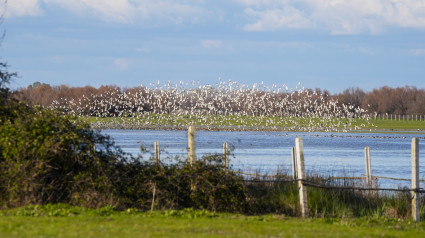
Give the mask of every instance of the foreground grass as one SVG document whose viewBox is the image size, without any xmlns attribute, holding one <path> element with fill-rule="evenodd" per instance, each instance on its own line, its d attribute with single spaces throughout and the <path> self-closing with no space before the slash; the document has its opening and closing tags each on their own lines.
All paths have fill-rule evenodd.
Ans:
<svg viewBox="0 0 425 238">
<path fill-rule="evenodd" d="M 360 130 L 369 131 L 413 131 L 411 132 L 425 130 L 425 121 L 415 120 L 408 120 L 362 119 L 346 119 L 342 118 L 338 119 L 285 117 L 249 116 L 223 116 L 219 115 L 199 116 L 169 115 L 149 114 L 137 118 L 127 117 L 119 117 L 99 118 L 91 117 L 85 118 L 88 122 L 98 127 L 105 128 L 117 128 L 121 127 L 138 128 L 142 129 L 147 128 L 163 127 L 184 128 L 188 125 L 207 126 L 211 129 L 255 130 L 263 130 L 314 131 L 323 131 L 329 129 L 333 131 L 356 131 Z"/>
<path fill-rule="evenodd" d="M 40 217 L 26 216 L 6 216 L 0 217 L 0 237 L 418 237 L 418 234 L 425 234 L 425 222 L 416 223 L 409 221 L 403 221 L 380 219 L 371 220 L 363 219 L 304 219 L 270 215 L 262 216 L 249 216 L 226 214 L 219 214 L 202 211 L 191 211 L 187 212 L 179 211 L 167 211 L 163 212 L 126 214 L 117 212 L 105 215 L 44 216 Z"/>
</svg>

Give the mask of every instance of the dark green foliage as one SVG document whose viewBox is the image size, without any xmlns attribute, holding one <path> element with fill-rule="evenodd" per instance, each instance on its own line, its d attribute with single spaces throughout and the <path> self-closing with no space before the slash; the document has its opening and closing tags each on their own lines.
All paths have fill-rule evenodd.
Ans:
<svg viewBox="0 0 425 238">
<path fill-rule="evenodd" d="M 135 160 L 121 164 L 119 171 L 123 173 L 116 184 L 121 189 L 117 191 L 122 199 L 121 203 L 126 207 L 136 207 L 143 210 L 156 209 L 179 209 L 188 208 L 205 209 L 215 211 L 238 212 L 242 212 L 245 204 L 245 197 L 241 177 L 236 175 L 232 172 L 227 173 L 223 165 L 222 156 L 214 155 L 210 155 L 196 161 L 191 165 L 186 161 L 181 161 L 177 160 L 169 164 L 157 164 L 153 162 L 140 162 L 140 160 Z M 152 198 L 155 190 L 155 200 Z"/>
<path fill-rule="evenodd" d="M 249 205 L 246 210 L 246 213 L 251 214 L 266 214 L 270 213 L 285 214 L 293 216 L 297 215 L 297 209 L 299 201 L 298 192 L 298 186 L 295 184 L 290 182 L 286 182 L 281 178 L 290 179 L 288 175 L 287 177 L 279 177 L 276 181 L 272 182 L 262 182 L 263 178 L 254 179 L 245 183 L 245 189 L 247 196 L 247 201 Z"/>
<path fill-rule="evenodd" d="M 7 70 L 7 64 L 3 62 L 0 62 L 0 124 L 2 124 L 2 122 L 5 118 L 10 117 L 11 117 L 11 113 L 13 113 L 13 108 L 17 106 L 15 101 L 9 100 L 9 98 L 11 94 L 8 87 L 7 86 L 13 78 L 17 76 L 17 74 L 15 73 L 9 73 Z"/>
<path fill-rule="evenodd" d="M 7 92 L 8 90 L 9 89 L 5 86 L 8 85 L 13 78 L 17 76 L 17 73 L 12 73 L 8 72 L 7 67 L 8 69 L 8 67 L 7 63 L 3 62 L 0 62 L 0 89 L 4 90 L 3 91 L 3 92 Z"/>
<path fill-rule="evenodd" d="M 74 204 L 94 206 L 101 205 L 112 201 L 112 193 L 113 189 L 109 176 L 115 169 L 115 163 L 123 154 L 119 149 L 115 148 L 109 139 L 90 129 L 88 125 L 75 118 L 61 115 L 53 111 L 37 108 L 27 108 L 19 104 L 14 108 L 17 116 L 5 119 L 0 126 L 0 169 L 1 205 L 9 207 L 19 206 L 31 203 L 50 203 L 65 202 Z M 96 150 L 96 145 L 102 148 Z"/>
<path fill-rule="evenodd" d="M 16 74 L 7 73 L 6 64 L 0 64 L 0 75 L 1 79 L 0 88 L 0 184 L 0 207 L 13 207 L 34 204 L 56 203 L 61 202 L 94 207 L 114 202 L 114 188 L 110 180 L 110 175 L 115 172 L 115 167 L 124 154 L 106 137 L 97 132 L 90 129 L 88 124 L 83 122 L 77 118 L 69 116 L 64 116 L 58 112 L 34 107 L 28 107 L 22 102 L 12 99 L 9 90 L 6 86 Z M 96 146 L 101 147 L 95 150 Z"/>
<path fill-rule="evenodd" d="M 202 209 L 206 209 L 216 211 L 225 211 L 240 212 L 244 204 L 245 197 L 241 180 L 242 178 L 236 175 L 232 172 L 226 173 L 224 166 L 224 161 L 221 156 L 215 156 L 211 155 L 203 158 L 203 160 L 199 161 L 190 166 L 186 163 L 185 168 L 190 174 L 195 175 L 191 182 L 192 189 L 191 198 L 194 202 L 195 208 Z"/>
</svg>

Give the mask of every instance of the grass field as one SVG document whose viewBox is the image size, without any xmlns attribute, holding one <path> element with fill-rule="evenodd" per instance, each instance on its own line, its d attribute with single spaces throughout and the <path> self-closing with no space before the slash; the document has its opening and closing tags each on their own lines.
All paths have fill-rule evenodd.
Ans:
<svg viewBox="0 0 425 238">
<path fill-rule="evenodd" d="M 12 215 L 0 216 L 0 237 L 420 237 L 425 234 L 425 222 L 404 221 L 380 219 L 310 219 L 290 218 L 276 215 L 256 216 L 248 216 L 233 214 L 219 214 L 203 211 L 164 211 L 162 212 L 128 214 L 124 212 L 114 212 L 102 215 L 90 214 L 64 214 L 57 216 L 42 215 L 41 217 Z"/>
<path fill-rule="evenodd" d="M 135 129 L 158 128 L 171 128 L 184 129 L 189 125 L 202 126 L 212 129 L 249 130 L 257 130 L 308 131 L 324 131 L 328 130 L 333 131 L 376 131 L 395 132 L 400 131 L 419 132 L 425 130 L 425 121 L 415 120 L 411 120 L 357 119 L 347 119 L 343 118 L 339 119 L 314 118 L 282 117 L 238 116 L 222 116 L 218 115 L 204 116 L 163 115 L 151 114 L 137 118 L 123 117 L 96 118 L 92 117 L 84 118 L 96 127 L 105 128 L 131 128 Z"/>
<path fill-rule="evenodd" d="M 375 125 L 377 130 L 398 131 L 421 131 L 425 130 L 425 121 L 407 120 L 390 120 L 376 119 L 372 119 L 371 122 Z"/>
</svg>

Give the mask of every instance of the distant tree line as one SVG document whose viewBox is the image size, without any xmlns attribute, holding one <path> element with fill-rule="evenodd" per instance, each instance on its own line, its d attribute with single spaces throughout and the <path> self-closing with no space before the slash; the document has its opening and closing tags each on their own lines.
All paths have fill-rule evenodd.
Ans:
<svg viewBox="0 0 425 238">
<path fill-rule="evenodd" d="M 374 89 L 370 92 L 366 92 L 359 88 L 350 88 L 345 90 L 341 93 L 332 96 L 333 98 L 338 99 L 339 102 L 363 108 L 371 112 L 375 112 L 379 114 L 384 114 L 415 115 L 425 115 L 425 89 L 419 89 L 413 86 L 409 86 L 393 88 L 386 86 L 384 86 L 378 89 Z"/>
<path fill-rule="evenodd" d="M 69 110 L 78 111 L 78 114 L 96 116 L 95 113 L 100 112 L 108 116 L 126 116 L 119 113 L 122 112 L 178 113 L 178 111 L 183 109 L 187 112 L 189 107 L 195 113 L 205 112 L 213 108 L 218 111 L 235 112 L 245 111 L 245 115 L 278 115 L 280 101 L 286 100 L 289 104 L 303 98 L 305 102 L 308 96 L 308 102 L 314 101 L 319 103 L 335 101 L 339 106 L 343 105 L 348 106 L 347 110 L 354 111 L 360 107 L 369 113 L 409 115 L 425 115 L 425 90 L 410 86 L 393 88 L 386 86 L 367 92 L 359 88 L 349 88 L 340 93 L 331 95 L 328 91 L 317 88 L 291 92 L 276 90 L 272 92 L 265 90 L 241 89 L 234 95 L 225 95 L 229 97 L 237 97 L 231 100 L 226 98 L 214 99 L 214 87 L 209 88 L 211 95 L 204 95 L 208 90 L 199 91 L 195 89 L 185 94 L 175 92 L 176 88 L 154 89 L 143 87 L 123 88 L 113 85 L 103 86 L 96 88 L 90 86 L 80 87 L 72 87 L 64 85 L 54 86 L 37 82 L 25 88 L 21 88 L 15 92 L 15 98 L 26 102 L 31 106 L 38 105 L 45 107 L 63 108 L 64 111 Z M 290 113 L 296 114 L 301 111 L 312 110 L 321 106 L 309 108 L 305 103 L 290 109 Z M 228 91 L 233 93 L 236 91 Z"/>
</svg>

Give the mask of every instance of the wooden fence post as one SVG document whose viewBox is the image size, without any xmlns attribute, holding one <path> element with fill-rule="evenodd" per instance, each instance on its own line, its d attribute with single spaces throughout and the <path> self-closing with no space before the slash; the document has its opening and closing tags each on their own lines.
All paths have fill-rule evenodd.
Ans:
<svg viewBox="0 0 425 238">
<path fill-rule="evenodd" d="M 365 147 L 364 150 L 365 156 L 366 174 L 366 183 L 368 187 L 371 187 L 372 181 L 371 164 L 370 151 L 370 147 Z"/>
<path fill-rule="evenodd" d="M 152 197 L 151 208 L 151 212 L 155 211 L 154 210 L 155 201 L 156 193 L 156 182 L 151 185 L 153 186 L 152 193 Z"/>
<path fill-rule="evenodd" d="M 223 145 L 223 155 L 225 164 L 225 168 L 226 172 L 228 172 L 229 166 L 229 155 L 228 144 L 226 141 Z"/>
<path fill-rule="evenodd" d="M 296 158 L 296 154 L 295 147 L 291 147 L 291 151 L 292 167 L 292 171 L 293 179 L 297 179 L 297 173 Z"/>
<path fill-rule="evenodd" d="M 297 137 L 295 141 L 295 146 L 297 162 L 297 170 L 298 179 L 300 179 L 298 183 L 299 185 L 299 192 L 301 211 L 301 216 L 304 218 L 308 217 L 309 213 L 308 208 L 307 191 L 307 187 L 303 185 L 303 181 L 306 177 L 305 172 L 304 153 L 303 148 L 303 142 L 302 138 L 298 137 Z"/>
<path fill-rule="evenodd" d="M 196 138 L 195 131 L 195 127 L 191 126 L 189 126 L 188 131 L 188 147 L 189 163 L 192 165 L 196 159 L 196 143 L 195 136 Z"/>
<path fill-rule="evenodd" d="M 154 143 L 155 157 L 155 161 L 158 165 L 160 162 L 160 148 L 159 141 L 155 141 Z"/>
<path fill-rule="evenodd" d="M 412 183 L 411 187 L 412 191 L 412 216 L 415 222 L 416 221 L 420 221 L 420 193 L 417 192 L 416 189 L 419 189 L 419 139 L 417 138 L 413 138 L 412 141 L 411 148 L 412 170 Z"/>
</svg>

